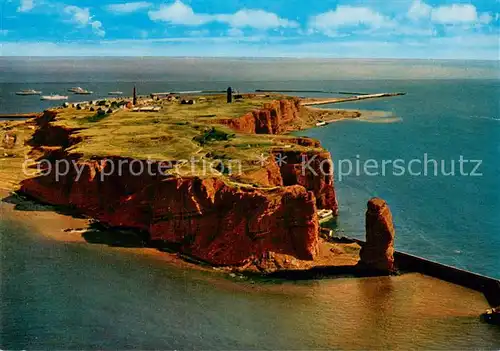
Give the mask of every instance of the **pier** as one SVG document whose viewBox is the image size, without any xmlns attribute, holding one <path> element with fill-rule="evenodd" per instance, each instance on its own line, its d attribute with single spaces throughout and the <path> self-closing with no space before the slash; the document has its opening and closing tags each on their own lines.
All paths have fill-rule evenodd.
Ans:
<svg viewBox="0 0 500 351">
<path fill-rule="evenodd" d="M 342 98 L 338 98 L 314 99 L 310 99 L 302 102 L 302 106 L 312 106 L 330 104 L 345 102 L 356 101 L 368 99 L 372 99 L 388 97 L 402 96 L 407 94 L 402 92 L 396 93 L 380 93 L 374 94 L 358 95 L 350 97 Z"/>
<path fill-rule="evenodd" d="M 276 89 L 272 90 L 264 89 L 256 89 L 255 92 L 264 93 L 271 93 L 275 92 L 288 93 L 316 93 L 329 94 L 350 95 L 369 95 L 369 93 L 353 92 L 340 91 L 334 92 L 336 91 L 315 90 L 305 90 L 283 89 Z"/>
</svg>

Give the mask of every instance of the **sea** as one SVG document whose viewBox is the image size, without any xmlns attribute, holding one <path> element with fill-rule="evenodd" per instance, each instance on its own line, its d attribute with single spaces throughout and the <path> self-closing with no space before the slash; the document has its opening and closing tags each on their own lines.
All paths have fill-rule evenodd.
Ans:
<svg viewBox="0 0 500 351">
<path fill-rule="evenodd" d="M 79 86 L 93 91 L 92 99 L 105 98 L 109 91 L 121 91 L 130 96 L 134 85 L 140 94 L 171 91 L 224 90 L 229 86 L 241 92 L 252 92 L 258 89 L 303 91 L 294 93 L 299 96 L 320 97 L 344 96 L 338 92 L 374 93 L 383 92 L 406 92 L 404 96 L 321 106 L 327 108 L 372 111 L 359 120 L 346 120 L 295 133 L 317 139 L 331 152 L 335 167 L 335 183 L 340 209 L 336 230 L 343 235 L 362 239 L 364 235 L 364 217 L 367 200 L 376 196 L 387 200 L 394 218 L 397 249 L 494 278 L 500 278 L 500 183 L 497 178 L 500 173 L 500 71 L 498 61 L 355 60 L 147 58 L 16 58 L 0 57 L 0 114 L 38 112 L 55 104 L 33 96 L 16 96 L 15 92 L 26 88 L 71 96 L 69 101 L 82 101 L 90 97 L 70 95 L 66 89 Z M 381 278 L 324 280 L 312 282 L 287 282 L 235 281 L 204 273 L 187 271 L 144 258 L 126 255 L 103 248 L 57 243 L 41 239 L 32 233 L 33 227 L 0 216 L 2 297 L 0 347 L 8 348 L 114 349 L 118 348 L 167 349 L 201 348 L 205 349 L 444 348 L 500 348 L 500 333 L 460 309 L 481 307 L 483 302 L 456 287 L 403 276 L 391 281 Z M 439 296 L 448 296 L 445 302 L 436 300 Z M 397 159 L 404 169 L 394 167 Z"/>
</svg>

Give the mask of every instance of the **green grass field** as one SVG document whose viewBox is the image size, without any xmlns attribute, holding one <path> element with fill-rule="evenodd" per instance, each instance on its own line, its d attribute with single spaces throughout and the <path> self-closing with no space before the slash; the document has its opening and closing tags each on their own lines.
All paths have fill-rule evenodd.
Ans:
<svg viewBox="0 0 500 351">
<path fill-rule="evenodd" d="M 284 135 L 269 135 L 239 134 L 224 125 L 214 123 L 219 119 L 234 118 L 239 117 L 279 98 L 287 98 L 282 96 L 268 96 L 248 98 L 228 105 L 224 96 L 198 96 L 196 105 L 183 105 L 178 102 L 156 101 L 140 101 L 143 105 L 161 107 L 160 112 L 135 112 L 125 109 L 109 114 L 101 115 L 87 109 L 81 110 L 72 107 L 60 109 L 54 124 L 78 130 L 73 134 L 83 137 L 83 141 L 71 147 L 68 152 L 81 154 L 85 158 L 117 156 L 164 161 L 192 160 L 203 161 L 216 165 L 218 161 L 225 163 L 235 162 L 246 174 L 258 170 L 261 166 L 262 155 L 269 156 L 273 150 L 287 148 L 287 150 L 306 150 L 306 148 L 287 141 L 288 137 Z M 183 175 L 198 175 L 202 173 L 201 164 L 193 167 L 192 163 L 175 170 Z"/>
</svg>

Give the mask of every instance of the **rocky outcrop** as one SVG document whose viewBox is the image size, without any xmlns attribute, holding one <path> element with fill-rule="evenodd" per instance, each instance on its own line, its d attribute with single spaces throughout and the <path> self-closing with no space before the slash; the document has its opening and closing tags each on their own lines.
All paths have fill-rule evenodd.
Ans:
<svg viewBox="0 0 500 351">
<path fill-rule="evenodd" d="M 133 172 L 121 171 L 121 175 L 111 173 L 109 161 L 95 160 L 76 165 L 83 168 L 80 177 L 75 170 L 57 180 L 53 174 L 23 181 L 21 191 L 44 202 L 56 205 L 69 206 L 110 226 L 132 228 L 147 232 L 152 241 L 161 240 L 177 246 L 180 251 L 214 265 L 241 265 L 254 258 L 270 252 L 285 254 L 306 260 L 313 259 L 317 251 L 319 227 L 314 195 L 301 186 L 293 186 L 267 190 L 229 186 L 221 178 L 177 178 L 145 175 L 135 176 Z M 139 163 L 135 162 L 135 167 L 140 167 Z"/>
<path fill-rule="evenodd" d="M 263 108 L 252 111 L 240 117 L 236 118 L 221 119 L 216 122 L 224 124 L 239 132 L 257 134 L 280 134 L 286 131 L 288 125 L 301 119 L 301 103 L 299 98 L 291 98 L 289 99 L 277 100 L 267 104 Z"/>
<path fill-rule="evenodd" d="M 333 165 L 330 153 L 321 151 L 300 152 L 281 150 L 275 150 L 274 155 L 285 162 L 280 162 L 281 184 L 280 177 L 272 173 L 276 167 L 272 165 L 257 171 L 255 175 L 262 184 L 280 186 L 301 185 L 315 194 L 317 208 L 333 210 L 336 216 L 338 212 L 338 205 L 334 188 Z M 301 119 L 301 100 L 296 98 L 275 101 L 261 108 L 238 118 L 219 120 L 219 122 L 227 125 L 239 132 L 263 134 L 280 134 L 285 132 L 290 124 Z M 321 148 L 320 142 L 311 138 L 298 137 L 283 139 L 284 142 L 297 144 L 306 147 Z"/>
<path fill-rule="evenodd" d="M 368 207 L 366 213 L 366 243 L 363 244 L 360 254 L 360 265 L 364 266 L 370 269 L 389 273 L 395 271 L 394 256 L 394 241 L 395 233 L 391 211 L 385 201 L 379 198 L 372 198 L 368 203 Z"/>
<path fill-rule="evenodd" d="M 283 161 L 280 170 L 284 186 L 299 185 L 303 186 L 308 190 L 314 193 L 316 198 L 316 204 L 318 209 L 326 209 L 333 210 L 334 214 L 338 215 L 338 205 L 334 188 L 333 173 L 333 164 L 329 152 L 318 152 L 314 151 L 306 152 L 301 152 L 282 150 L 277 150 L 274 155 Z"/>
</svg>

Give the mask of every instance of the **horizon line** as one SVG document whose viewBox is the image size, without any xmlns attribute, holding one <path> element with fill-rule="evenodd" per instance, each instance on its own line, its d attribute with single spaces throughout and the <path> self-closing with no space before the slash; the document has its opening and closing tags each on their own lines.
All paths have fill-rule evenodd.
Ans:
<svg viewBox="0 0 500 351">
<path fill-rule="evenodd" d="M 492 62 L 500 62 L 500 58 L 496 59 L 486 58 L 482 59 L 474 58 L 409 58 L 383 57 L 379 57 L 375 58 L 371 57 L 323 57 L 286 56 L 180 56 L 158 55 L 138 55 L 136 56 L 128 55 L 70 55 L 60 56 L 54 55 L 0 55 L 0 59 L 7 58 L 15 59 L 30 58 L 64 59 L 69 58 L 73 59 L 78 58 L 82 59 L 95 58 L 157 58 L 180 59 L 261 59 L 270 59 L 274 60 L 278 59 L 295 60 L 361 60 L 380 61 L 384 60 L 403 61 L 474 61 L 479 62 L 483 61 Z"/>
</svg>

